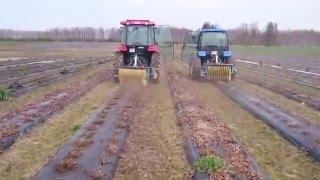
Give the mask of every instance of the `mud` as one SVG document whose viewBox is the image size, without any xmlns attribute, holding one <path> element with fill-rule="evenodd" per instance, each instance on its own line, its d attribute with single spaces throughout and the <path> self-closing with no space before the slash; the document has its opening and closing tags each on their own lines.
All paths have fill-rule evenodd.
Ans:
<svg viewBox="0 0 320 180">
<path fill-rule="evenodd" d="M 170 69 L 168 73 L 168 82 L 173 95 L 174 102 L 180 104 L 181 109 L 178 115 L 178 118 L 182 126 L 185 139 L 189 139 L 194 142 L 194 145 L 200 156 L 211 155 L 217 156 L 224 160 L 227 168 L 224 168 L 215 172 L 210 172 L 210 179 L 262 179 L 264 173 L 255 168 L 255 164 L 250 160 L 249 156 L 238 143 L 238 142 L 233 135 L 229 127 L 218 119 L 212 112 L 210 108 L 199 99 L 189 83 L 186 79 L 180 77 L 176 74 L 167 66 Z M 190 155 L 191 162 L 197 157 L 196 153 L 192 149 Z"/>
<path fill-rule="evenodd" d="M 295 146 L 309 153 L 311 157 L 320 162 L 320 146 L 317 142 L 320 138 L 320 126 L 312 124 L 308 121 L 298 117 L 292 115 L 282 109 L 262 100 L 257 97 L 249 95 L 226 84 L 222 83 L 217 84 L 218 89 L 240 105 L 245 109 L 257 117 L 257 118 L 262 120 L 273 128 L 282 136 Z"/>
<path fill-rule="evenodd" d="M 67 106 L 79 97 L 88 92 L 94 87 L 100 83 L 106 80 L 110 77 L 111 71 L 104 71 L 94 74 L 89 80 L 82 82 L 75 82 L 64 89 L 61 89 L 47 95 L 40 99 L 10 113 L 0 117 L 0 150 L 2 151 L 8 149 L 15 141 L 18 137 L 22 136 L 30 131 L 33 127 L 45 122 L 51 117 L 56 114 Z"/>
<path fill-rule="evenodd" d="M 120 157 L 130 130 L 130 126 L 135 117 L 137 110 L 136 105 L 138 101 L 137 94 L 142 89 L 136 88 L 130 88 L 126 87 L 119 91 L 112 99 L 108 99 L 104 105 L 100 107 L 94 115 L 88 120 L 86 125 L 73 136 L 48 162 L 38 173 L 33 179 L 111 179 L 115 173 L 118 161 Z M 88 134 L 90 134 L 83 146 L 79 146 L 79 142 Z"/>
<path fill-rule="evenodd" d="M 275 84 L 271 85 L 267 83 L 262 81 L 255 78 L 244 75 L 240 75 L 239 78 L 246 81 L 257 85 L 263 88 L 265 88 L 271 91 L 282 95 L 289 99 L 293 100 L 299 103 L 305 103 L 307 106 L 312 108 L 318 111 L 320 111 L 320 99 L 316 97 L 310 96 L 306 94 L 300 93 L 296 90 L 284 87 L 280 85 Z"/>
</svg>

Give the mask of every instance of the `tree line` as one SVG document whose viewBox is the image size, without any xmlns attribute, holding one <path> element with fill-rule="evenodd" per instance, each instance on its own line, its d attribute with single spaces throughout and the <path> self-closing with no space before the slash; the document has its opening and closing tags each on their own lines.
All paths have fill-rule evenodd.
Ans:
<svg viewBox="0 0 320 180">
<path fill-rule="evenodd" d="M 90 41 L 119 41 L 120 37 L 119 28 L 109 28 L 111 29 L 106 28 L 80 27 L 75 27 L 73 28 L 55 28 L 44 31 L 17 31 L 9 29 L 0 29 L 0 40 L 21 40 L 21 41 L 25 40 L 48 41 L 85 41 L 83 42 Z"/>
<path fill-rule="evenodd" d="M 260 28 L 257 23 L 253 23 L 249 24 L 245 23 L 236 28 L 228 29 L 229 39 L 231 44 L 244 45 L 261 45 L 270 46 L 279 45 L 302 46 L 320 46 L 320 32 L 312 30 L 279 30 L 277 23 L 269 22 L 264 28 Z M 118 28 L 109 28 L 77 27 L 72 28 L 55 28 L 44 31 L 18 31 L 7 29 L 0 29 L 0 40 L 26 40 L 49 41 L 120 41 L 121 35 Z M 172 27 L 172 36 L 175 43 L 183 43 L 186 33 L 192 30 L 185 28 Z M 218 27 L 218 24 L 213 25 L 206 21 L 201 28 L 207 28 Z"/>
</svg>

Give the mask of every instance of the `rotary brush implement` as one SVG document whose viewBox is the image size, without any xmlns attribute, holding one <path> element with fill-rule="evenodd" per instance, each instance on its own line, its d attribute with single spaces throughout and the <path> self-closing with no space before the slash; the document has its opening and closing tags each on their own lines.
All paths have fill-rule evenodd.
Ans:
<svg viewBox="0 0 320 180">
<path fill-rule="evenodd" d="M 210 29 L 204 29 L 200 31 L 196 32 L 191 32 L 187 34 L 183 46 L 181 57 L 181 59 L 189 64 L 189 72 L 192 79 L 204 79 L 218 81 L 229 81 L 235 79 L 236 73 L 236 68 L 235 64 L 232 60 L 231 53 L 229 50 L 229 44 L 227 35 L 226 31 L 214 28 Z"/>
</svg>

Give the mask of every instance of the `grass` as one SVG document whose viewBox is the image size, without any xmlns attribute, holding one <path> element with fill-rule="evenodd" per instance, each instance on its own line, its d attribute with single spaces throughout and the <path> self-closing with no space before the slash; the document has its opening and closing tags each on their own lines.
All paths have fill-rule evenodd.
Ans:
<svg viewBox="0 0 320 180">
<path fill-rule="evenodd" d="M 74 125 L 74 127 L 72 129 L 73 133 L 77 131 L 77 130 L 81 128 L 81 125 L 79 124 L 78 124 Z"/>
<path fill-rule="evenodd" d="M 224 167 L 224 161 L 219 158 L 210 156 L 205 156 L 207 157 L 200 157 L 196 163 L 196 167 L 197 171 L 202 172 L 207 172 L 207 173 L 216 171 Z"/>
<path fill-rule="evenodd" d="M 267 55 L 277 56 L 285 58 L 292 57 L 307 57 L 316 58 L 320 59 L 320 47 L 307 47 L 287 46 L 274 46 L 270 47 L 258 46 L 244 46 L 236 45 L 231 47 L 232 51 L 237 52 L 243 54 L 247 54 L 263 56 L 269 56 Z"/>
<path fill-rule="evenodd" d="M 320 166 L 307 156 L 303 151 L 299 150 L 281 137 L 267 125 L 260 120 L 256 119 L 253 115 L 243 109 L 238 105 L 209 83 L 198 82 L 194 82 L 192 86 L 198 93 L 200 98 L 210 106 L 218 117 L 228 125 L 239 139 L 244 147 L 249 153 L 255 157 L 258 163 L 269 177 L 272 179 L 317 179 L 320 175 Z"/>
<path fill-rule="evenodd" d="M 71 137 L 74 132 L 75 127 L 82 126 L 88 118 L 95 110 L 106 98 L 109 95 L 116 90 L 118 86 L 114 86 L 113 83 L 107 82 L 96 87 L 89 93 L 68 107 L 60 114 L 54 117 L 49 121 L 33 131 L 29 134 L 15 143 L 10 150 L 0 155 L 0 179 L 28 179 L 37 172 L 38 169 L 42 167 L 49 157 Z"/>
<path fill-rule="evenodd" d="M 19 74 L 23 74 L 27 72 L 28 70 L 28 68 L 24 67 L 20 67 L 15 71 Z"/>
<path fill-rule="evenodd" d="M 9 97 L 9 92 L 6 88 L 0 87 L 0 101 L 7 101 Z"/>
<path fill-rule="evenodd" d="M 79 47 L 72 45 L 64 45 L 73 42 L 31 42 L 25 41 L 21 42 L 7 41 L 0 41 L 0 58 L 17 57 L 28 57 L 51 56 L 58 56 L 79 57 L 88 56 L 92 57 L 103 56 L 108 56 L 112 55 L 112 54 L 115 49 L 117 43 L 103 43 L 95 42 L 81 43 L 77 43 L 80 45 L 86 45 L 95 44 L 103 46 L 95 49 L 94 48 L 88 49 Z"/>
</svg>

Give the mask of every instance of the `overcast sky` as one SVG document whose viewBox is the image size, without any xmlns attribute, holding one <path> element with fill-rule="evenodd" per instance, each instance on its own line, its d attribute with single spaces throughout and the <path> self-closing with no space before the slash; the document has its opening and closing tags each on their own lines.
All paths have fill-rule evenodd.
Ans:
<svg viewBox="0 0 320 180">
<path fill-rule="evenodd" d="M 43 30 L 55 27 L 67 27 L 82 26 L 105 27 L 119 27 L 119 21 L 129 18 L 135 18 L 152 19 L 158 24 L 170 24 L 180 27 L 184 27 L 196 29 L 202 25 L 204 21 L 209 21 L 213 23 L 217 23 L 224 28 L 231 28 L 239 26 L 243 22 L 251 23 L 256 22 L 263 28 L 268 21 L 273 21 L 278 23 L 280 29 L 311 29 L 320 30 L 320 0 L 265 0 L 261 1 L 257 0 L 56 0 L 1 0 L 0 19 L 0 28 L 9 28 L 23 30 Z"/>
</svg>

